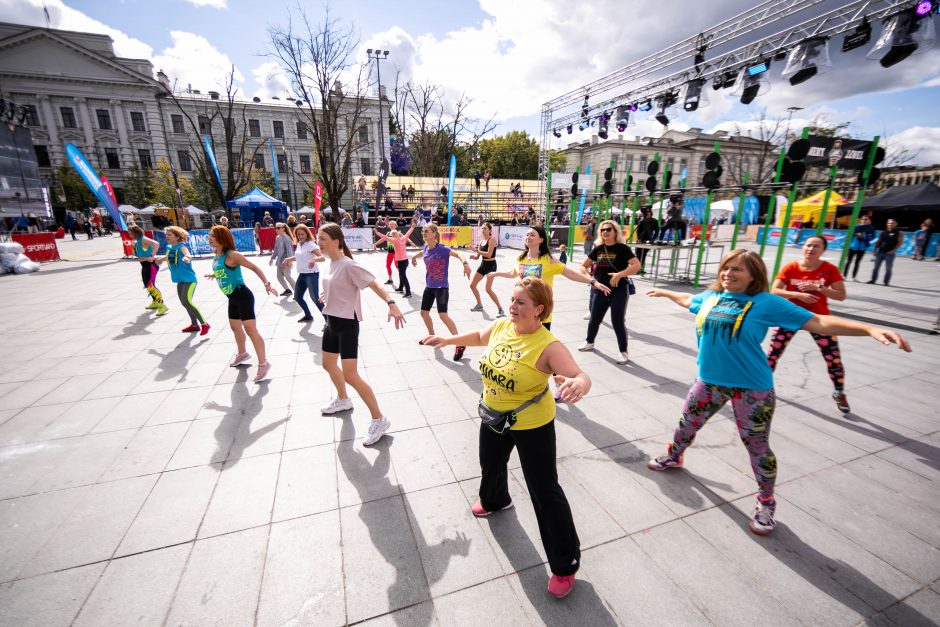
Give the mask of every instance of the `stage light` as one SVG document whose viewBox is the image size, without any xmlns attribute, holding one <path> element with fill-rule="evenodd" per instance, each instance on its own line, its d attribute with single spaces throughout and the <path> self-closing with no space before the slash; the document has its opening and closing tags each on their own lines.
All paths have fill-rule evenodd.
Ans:
<svg viewBox="0 0 940 627">
<path fill-rule="evenodd" d="M 766 72 L 769 68 L 770 62 L 767 60 L 762 60 L 757 63 L 746 68 L 747 74 L 752 77 L 758 76 Z"/>
<path fill-rule="evenodd" d="M 879 60 L 881 67 L 890 67 L 904 60 L 916 52 L 923 52 L 933 47 L 935 40 L 935 34 L 932 18 L 925 18 L 918 15 L 912 10 L 908 10 L 889 17 L 884 20 L 881 35 L 872 50 L 865 56 L 870 59 Z"/>
<path fill-rule="evenodd" d="M 615 119 L 618 132 L 622 132 L 625 131 L 629 123 L 629 111 L 627 106 L 619 106 L 615 113 Z"/>
<path fill-rule="evenodd" d="M 931 12 L 933 8 L 933 3 L 928 0 L 922 0 L 916 4 L 915 12 L 919 16 L 925 16 Z"/>
<path fill-rule="evenodd" d="M 562 136 L 560 131 L 557 128 L 553 130 L 553 134 L 555 138 L 559 138 Z"/>
<path fill-rule="evenodd" d="M 581 114 L 582 119 L 586 119 L 589 114 L 589 96 L 585 93 L 584 100 L 582 105 Z"/>
<path fill-rule="evenodd" d="M 782 73 L 782 78 L 788 78 L 791 85 L 798 85 L 831 68 L 831 63 L 828 52 L 828 38 L 822 37 L 816 37 L 802 42 L 792 50 L 788 57 L 786 65 Z"/>
<path fill-rule="evenodd" d="M 566 128 L 567 132 L 568 135 L 572 134 L 573 130 L 573 125 L 569 124 Z"/>
<path fill-rule="evenodd" d="M 747 66 L 741 70 L 739 79 L 733 92 L 734 95 L 738 95 L 742 104 L 750 104 L 758 95 L 762 95 L 766 93 L 770 90 L 770 83 L 767 79 L 762 80 L 762 74 L 752 75 L 749 72 Z"/>
<path fill-rule="evenodd" d="M 590 123 L 587 121 L 582 121 L 579 125 L 579 131 L 583 131 L 590 127 Z"/>
<path fill-rule="evenodd" d="M 647 100 L 641 102 L 638 106 L 639 110 L 644 112 L 652 110 L 652 101 L 649 99 L 645 99 Z"/>
<path fill-rule="evenodd" d="M 636 112 L 638 109 L 638 104 L 636 103 L 631 103 L 629 106 L 629 110 L 632 112 Z"/>
<path fill-rule="evenodd" d="M 694 112 L 700 107 L 706 104 L 703 100 L 703 91 L 705 79 L 693 79 L 686 84 L 684 101 L 683 106 L 684 110 L 688 112 Z"/>
<path fill-rule="evenodd" d="M 598 136 L 602 139 L 608 139 L 608 121 L 609 117 L 607 113 L 605 112 L 601 114 L 599 121 Z"/>
<path fill-rule="evenodd" d="M 733 70 L 714 77 L 712 85 L 714 90 L 719 90 L 725 88 L 729 88 L 733 86 L 737 80 L 737 72 Z"/>
<path fill-rule="evenodd" d="M 863 18 L 862 23 L 851 33 L 845 36 L 842 46 L 842 52 L 847 52 L 863 46 L 870 40 L 872 31 L 871 26 L 867 18 Z"/>
<path fill-rule="evenodd" d="M 654 117 L 656 121 L 665 126 L 669 126 L 669 119 L 665 112 L 666 109 L 669 105 L 672 94 L 664 94 L 656 98 L 658 110 L 657 113 Z"/>
</svg>

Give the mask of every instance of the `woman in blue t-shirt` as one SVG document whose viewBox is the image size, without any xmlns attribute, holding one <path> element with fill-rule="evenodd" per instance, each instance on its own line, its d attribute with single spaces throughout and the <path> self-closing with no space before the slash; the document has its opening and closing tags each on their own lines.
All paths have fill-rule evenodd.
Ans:
<svg viewBox="0 0 940 627">
<path fill-rule="evenodd" d="M 200 331 L 200 335 L 206 335 L 211 327 L 192 301 L 192 297 L 197 283 L 197 278 L 191 263 L 191 254 L 185 243 L 189 236 L 188 231 L 176 226 L 170 226 L 165 229 L 167 244 L 166 256 L 156 260 L 158 264 L 166 262 L 170 272 L 172 282 L 176 284 L 179 299 L 190 318 L 190 325 L 181 330 L 185 333 Z"/>
<path fill-rule="evenodd" d="M 770 427 L 775 405 L 772 373 L 761 344 L 770 327 L 807 331 L 822 335 L 870 336 L 883 344 L 895 344 L 905 351 L 911 350 L 906 340 L 895 332 L 829 315 L 815 314 L 781 297 L 768 293 L 769 282 L 765 265 L 758 253 L 744 249 L 737 249 L 727 254 L 720 263 L 717 280 L 705 291 L 697 295 L 654 289 L 646 293 L 650 296 L 667 298 L 696 314 L 696 331 L 698 339 L 698 376 L 687 396 L 680 421 L 666 455 L 648 461 L 648 468 L 659 471 L 682 466 L 684 452 L 692 443 L 697 432 L 714 413 L 730 400 L 740 436 L 747 450 L 759 489 L 757 506 L 748 525 L 754 534 L 765 535 L 774 530 L 774 486 L 778 462 L 769 446 Z"/>
</svg>

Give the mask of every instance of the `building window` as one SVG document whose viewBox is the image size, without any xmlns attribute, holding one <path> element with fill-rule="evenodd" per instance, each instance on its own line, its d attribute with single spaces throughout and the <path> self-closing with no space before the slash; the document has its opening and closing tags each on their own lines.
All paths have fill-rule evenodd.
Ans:
<svg viewBox="0 0 940 627">
<path fill-rule="evenodd" d="M 680 174 L 682 170 L 687 170 L 688 164 L 688 159 L 684 158 L 680 160 Z"/>
<path fill-rule="evenodd" d="M 22 105 L 22 108 L 24 116 L 24 124 L 28 126 L 39 126 L 38 112 L 35 105 Z"/>
<path fill-rule="evenodd" d="M 185 133 L 183 121 L 183 116 L 180 114 L 172 114 L 171 117 L 172 129 L 173 133 L 180 134 Z"/>
<path fill-rule="evenodd" d="M 249 119 L 248 122 L 249 136 L 254 137 L 261 137 L 260 120 L 256 119 Z"/>
<path fill-rule="evenodd" d="M 307 140 L 307 128 L 305 123 L 301 121 L 297 121 L 296 126 L 297 138 L 303 140 Z"/>
<path fill-rule="evenodd" d="M 266 169 L 266 166 L 264 154 L 259 152 L 254 155 L 253 161 L 254 159 L 254 168 L 263 170 Z"/>
<path fill-rule="evenodd" d="M 117 149 L 113 148 L 104 148 L 107 164 L 108 169 L 120 169 L 120 162 L 118 154 Z"/>
<path fill-rule="evenodd" d="M 47 146 L 41 145 L 35 145 L 34 148 L 37 159 L 37 163 L 39 167 L 51 167 L 51 163 L 48 151 Z"/>
<path fill-rule="evenodd" d="M 645 155 L 640 155 L 639 162 L 639 171 L 644 174 L 647 170 L 647 162 L 648 156 L 644 154 Z"/>
<path fill-rule="evenodd" d="M 60 111 L 62 120 L 62 124 L 64 128 L 77 128 L 76 120 L 73 107 L 66 107 L 62 106 L 64 107 L 60 107 Z"/>
<path fill-rule="evenodd" d="M 177 154 L 179 165 L 181 171 L 186 172 L 192 171 L 192 164 L 190 156 L 188 152 L 182 150 L 177 152 Z"/>
<path fill-rule="evenodd" d="M 111 120 L 109 111 L 106 109 L 96 109 L 96 115 L 98 124 L 98 128 L 102 130 L 111 130 L 112 128 Z"/>
<path fill-rule="evenodd" d="M 134 111 L 130 113 L 132 127 L 133 131 L 138 132 L 146 132 L 143 113 L 138 111 Z"/>
<path fill-rule="evenodd" d="M 309 155 L 299 155 L 300 172 L 303 174 L 311 174 L 311 163 Z"/>
<path fill-rule="evenodd" d="M 702 157 L 699 162 L 699 171 L 703 176 L 707 169 L 705 163 L 705 159 L 706 158 Z"/>
<path fill-rule="evenodd" d="M 198 117 L 198 126 L 200 134 L 206 134 L 211 133 L 211 121 L 208 116 L 200 115 Z"/>
<path fill-rule="evenodd" d="M 630 174 L 633 170 L 634 162 L 634 158 L 632 154 L 630 154 L 625 156 L 625 171 Z"/>
<path fill-rule="evenodd" d="M 284 126 L 282 121 L 275 120 L 273 123 L 273 133 L 275 138 L 283 139 L 285 137 L 284 132 Z"/>
<path fill-rule="evenodd" d="M 360 158 L 360 164 L 361 174 L 368 176 L 373 175 L 371 159 L 367 158 Z"/>
<path fill-rule="evenodd" d="M 291 201 L 289 188 L 283 188 L 281 191 L 281 201 L 289 205 Z"/>
<path fill-rule="evenodd" d="M 288 166 L 287 158 L 286 154 L 277 154 L 277 167 L 279 171 L 283 172 L 287 170 Z"/>
<path fill-rule="evenodd" d="M 358 131 L 359 137 L 359 142 L 362 144 L 369 144 L 369 130 L 368 126 L 361 126 Z"/>
<path fill-rule="evenodd" d="M 613 171 L 616 172 L 618 168 L 619 162 L 619 154 L 615 153 L 614 152 L 611 156 L 611 166 Z"/>
<path fill-rule="evenodd" d="M 674 157 L 669 157 L 667 160 L 667 164 L 670 172 L 674 172 L 675 168 L 674 163 Z"/>
<path fill-rule="evenodd" d="M 140 166 L 145 169 L 152 169 L 153 167 L 151 153 L 149 149 L 138 149 L 138 155 Z"/>
</svg>

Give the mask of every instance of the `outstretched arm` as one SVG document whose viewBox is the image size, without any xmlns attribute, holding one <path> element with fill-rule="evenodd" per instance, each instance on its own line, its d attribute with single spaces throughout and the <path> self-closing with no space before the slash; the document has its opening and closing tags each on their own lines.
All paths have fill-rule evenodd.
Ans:
<svg viewBox="0 0 940 627">
<path fill-rule="evenodd" d="M 433 335 L 429 336 L 422 341 L 424 345 L 438 348 L 449 345 L 462 346 L 487 346 L 493 326 L 492 324 L 484 329 L 470 332 L 459 335 L 445 336 L 441 336 Z"/>
<path fill-rule="evenodd" d="M 469 278 L 471 274 L 470 266 L 468 262 L 461 254 L 456 251 L 452 249 L 450 252 L 450 256 L 458 259 L 462 262 L 465 276 Z"/>
<path fill-rule="evenodd" d="M 822 335 L 833 336 L 868 336 L 885 345 L 894 344 L 906 352 L 911 352 L 911 348 L 906 339 L 897 332 L 866 324 L 852 321 L 830 315 L 815 315 L 803 325 L 802 329 Z"/>
<path fill-rule="evenodd" d="M 691 306 L 692 300 L 692 295 L 687 293 L 681 293 L 668 290 L 652 289 L 647 292 L 647 295 L 653 297 L 664 297 L 669 299 L 680 306 L 687 309 Z"/>
<path fill-rule="evenodd" d="M 242 254 L 235 251 L 230 251 L 229 257 L 237 264 L 255 273 L 263 283 L 267 292 L 273 295 L 278 295 L 277 291 L 273 288 L 262 270 L 257 266 L 246 258 Z"/>
<path fill-rule="evenodd" d="M 373 281 L 367 286 L 389 305 L 389 309 L 388 320 L 394 320 L 396 328 L 401 328 L 405 323 L 405 319 L 398 306 L 390 297 L 388 293 L 377 281 Z"/>
</svg>

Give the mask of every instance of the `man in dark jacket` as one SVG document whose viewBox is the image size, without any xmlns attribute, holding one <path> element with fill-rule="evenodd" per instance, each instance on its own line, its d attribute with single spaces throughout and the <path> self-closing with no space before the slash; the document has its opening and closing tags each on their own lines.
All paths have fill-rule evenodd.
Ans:
<svg viewBox="0 0 940 627">
<path fill-rule="evenodd" d="M 655 240 L 659 227 L 658 221 L 652 215 L 652 208 L 648 205 L 644 205 L 641 210 L 642 217 L 637 221 L 635 234 L 637 242 L 649 244 Z M 641 263 L 641 274 L 645 273 L 645 260 L 648 253 L 648 248 L 637 248 L 637 255 Z"/>
<path fill-rule="evenodd" d="M 866 283 L 873 284 L 877 282 L 880 268 L 883 262 L 885 265 L 884 285 L 889 286 L 891 280 L 893 264 L 897 249 L 902 245 L 904 238 L 903 234 L 897 228 L 897 222 L 892 219 L 888 219 L 886 226 L 886 230 L 881 232 L 874 244 L 875 264 L 871 279 Z"/>
</svg>

